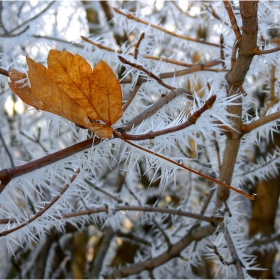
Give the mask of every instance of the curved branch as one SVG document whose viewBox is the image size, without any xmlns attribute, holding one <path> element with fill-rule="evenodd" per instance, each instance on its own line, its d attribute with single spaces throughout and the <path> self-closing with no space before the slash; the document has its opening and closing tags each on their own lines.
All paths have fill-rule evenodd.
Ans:
<svg viewBox="0 0 280 280">
<path fill-rule="evenodd" d="M 214 233 L 216 226 L 208 225 L 209 226 L 204 226 L 197 228 L 196 226 L 192 227 L 188 233 L 179 241 L 166 251 L 160 255 L 149 260 L 137 263 L 136 264 L 119 269 L 110 274 L 105 275 L 104 278 L 107 279 L 120 278 L 139 273 L 145 270 L 152 270 L 157 267 L 176 257 L 179 257 L 181 251 L 189 245 L 194 241 L 198 241 Z"/>
</svg>

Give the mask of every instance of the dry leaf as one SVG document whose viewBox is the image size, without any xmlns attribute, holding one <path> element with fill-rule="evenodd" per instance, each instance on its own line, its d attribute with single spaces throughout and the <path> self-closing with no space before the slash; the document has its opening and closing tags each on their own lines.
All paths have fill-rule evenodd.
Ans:
<svg viewBox="0 0 280 280">
<path fill-rule="evenodd" d="M 77 54 L 75 55 L 65 51 L 61 52 L 56 50 L 51 50 L 48 57 L 48 69 L 40 64 L 27 57 L 27 63 L 29 68 L 28 77 L 32 88 L 30 88 L 22 83 L 26 75 L 13 69 L 10 73 L 11 77 L 10 87 L 24 102 L 38 109 L 41 109 L 62 116 L 79 125 L 94 131 L 99 137 L 108 138 L 112 136 L 113 130 L 111 127 L 122 115 L 122 96 L 120 84 L 117 78 L 109 66 L 102 60 L 97 64 L 93 70 L 86 60 Z"/>
</svg>

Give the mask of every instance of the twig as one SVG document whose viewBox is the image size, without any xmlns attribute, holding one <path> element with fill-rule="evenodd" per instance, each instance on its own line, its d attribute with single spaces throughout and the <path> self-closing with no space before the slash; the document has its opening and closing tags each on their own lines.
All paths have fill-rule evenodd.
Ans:
<svg viewBox="0 0 280 280">
<path fill-rule="evenodd" d="M 15 37 L 19 36 L 29 29 L 29 26 L 26 26 L 23 30 L 17 33 L 11 34 L 7 33 L 9 34 L 0 34 L 0 37 L 5 37 L 3 38 L 8 37 Z"/>
<path fill-rule="evenodd" d="M 227 12 L 230 19 L 231 24 L 237 40 L 238 44 L 240 43 L 242 38 L 239 27 L 238 26 L 235 16 L 233 12 L 230 4 L 229 1 L 225 0 L 223 0 L 224 4 L 225 7 Z"/>
<path fill-rule="evenodd" d="M 120 205 L 114 205 L 113 210 L 114 212 L 119 211 L 134 211 L 145 212 L 160 213 L 180 216 L 183 217 L 187 217 L 193 219 L 204 221 L 212 224 L 216 222 L 222 222 L 224 218 L 218 218 L 206 216 L 199 214 L 189 212 L 178 209 L 165 208 L 161 207 L 146 206 Z M 96 208 L 88 208 L 84 210 L 66 214 L 59 216 L 54 216 L 54 218 L 59 220 L 64 219 L 72 218 L 81 216 L 95 214 L 104 212 L 107 213 L 108 211 L 108 206 L 107 205 Z M 5 224 L 9 223 L 9 224 L 18 222 L 18 219 L 0 219 L 0 224 Z"/>
<path fill-rule="evenodd" d="M 169 93 L 165 95 L 162 95 L 161 98 L 152 105 L 147 109 L 128 122 L 121 126 L 120 129 L 124 130 L 125 131 L 129 131 L 132 127 L 136 127 L 137 126 L 145 119 L 151 116 L 161 108 L 176 97 L 185 94 L 188 99 L 193 100 L 192 93 L 186 89 L 178 88 L 174 90 L 173 90 Z"/>
<path fill-rule="evenodd" d="M 152 246 L 152 243 L 151 242 L 146 239 L 148 238 L 141 238 L 136 235 L 132 234 L 134 233 L 128 232 L 130 233 L 124 232 L 123 232 L 120 230 L 116 232 L 116 235 L 120 237 L 129 239 L 133 241 L 135 241 L 150 247 Z"/>
<path fill-rule="evenodd" d="M 236 267 L 237 273 L 239 279 L 245 279 L 242 267 L 244 267 L 244 266 L 239 258 L 237 251 L 229 233 L 225 224 L 221 222 L 220 226 L 222 230 L 226 241 L 230 252 L 233 258 L 235 267 Z"/>
<path fill-rule="evenodd" d="M 24 25 L 32 21 L 40 16 L 52 6 L 56 1 L 53 1 L 51 2 L 47 5 L 45 9 L 44 9 L 36 15 L 22 23 L 21 24 L 21 25 L 16 27 L 8 32 L 10 34 L 12 33 L 23 26 Z M 8 35 L 6 34 L 2 34 L 4 35 L 0 35 L 0 37 L 3 36 L 1 37 Z"/>
<path fill-rule="evenodd" d="M 219 47 L 219 45 L 214 43 L 212 43 L 205 41 L 201 41 L 198 39 L 187 36 L 180 35 L 176 33 L 170 31 L 166 29 L 156 25 L 150 23 L 150 22 L 142 20 L 136 17 L 131 14 L 125 13 L 116 8 L 114 8 L 114 11 L 126 17 L 127 19 L 136 21 L 141 23 L 152 27 L 161 31 L 174 37 L 180 38 L 186 40 L 203 44 L 215 47 Z"/>
<path fill-rule="evenodd" d="M 111 198 L 119 203 L 124 203 L 124 201 L 116 196 L 113 195 L 108 192 L 103 188 L 98 187 L 93 184 L 87 179 L 86 178 L 84 179 L 87 184 L 96 190 Z"/>
<path fill-rule="evenodd" d="M 12 169 L 15 165 L 14 162 L 13 157 L 8 147 L 9 146 L 7 146 L 2 134 L 1 129 L 0 132 L 0 141 L 1 141 L 4 148 L 9 158 L 11 165 Z"/>
<path fill-rule="evenodd" d="M 174 1 L 176 0 L 172 0 L 171 3 L 182 13 L 187 16 L 191 18 L 195 18 L 195 16 L 193 16 L 186 12 L 182 10 L 180 6 Z"/>
<path fill-rule="evenodd" d="M 80 172 L 80 168 L 78 168 L 75 172 L 75 173 L 70 179 L 70 183 L 65 184 L 65 185 L 61 190 L 58 195 L 54 197 L 50 203 L 48 204 L 40 211 L 31 218 L 15 227 L 8 230 L 7 230 L 0 232 L 0 236 L 5 236 L 22 228 L 30 224 L 38 218 L 40 217 L 57 202 L 69 187 L 71 182 L 72 184 L 73 182 L 76 178 Z"/>
<path fill-rule="evenodd" d="M 140 135 L 135 135 L 129 134 L 124 131 L 120 131 L 125 138 L 125 139 L 130 140 L 140 140 L 153 139 L 158 136 L 178 131 L 190 126 L 196 123 L 197 119 L 208 109 L 210 109 L 213 105 L 216 99 L 216 95 L 212 95 L 208 100 L 206 100 L 204 105 L 190 116 L 189 116 L 185 122 L 179 125 L 175 126 L 169 128 Z"/>
<path fill-rule="evenodd" d="M 156 220 L 157 219 L 153 219 L 153 223 L 159 230 L 163 236 L 167 244 L 169 249 L 173 248 L 172 247 L 172 244 L 170 239 L 164 230 L 161 226 Z"/>
<path fill-rule="evenodd" d="M 101 241 L 100 247 L 99 248 L 95 253 L 94 251 L 94 255 L 93 266 L 92 264 L 93 269 L 90 273 L 89 275 L 89 279 L 99 279 L 100 275 L 99 275 L 102 268 L 103 263 L 106 255 L 107 255 L 111 241 L 113 238 L 115 234 L 112 228 L 107 226 L 103 232 L 103 235 Z"/>
<path fill-rule="evenodd" d="M 274 121 L 280 118 L 280 111 L 273 113 L 269 115 L 259 119 L 248 124 L 242 124 L 242 133 L 243 135 L 250 132 L 251 131 L 268 123 L 272 121 Z"/>
<path fill-rule="evenodd" d="M 133 99 L 136 95 L 141 85 L 142 84 L 136 84 L 132 92 L 124 105 L 123 104 L 122 110 L 125 111 L 128 107 L 129 106 Z"/>
<path fill-rule="evenodd" d="M 225 187 L 234 191 L 245 196 L 247 198 L 251 200 L 254 200 L 255 196 L 255 194 L 250 195 L 243 191 L 235 188 L 225 183 L 214 178 L 199 172 L 195 170 L 184 165 L 174 161 L 164 156 L 152 151 L 146 149 L 131 142 L 127 140 L 121 135 L 115 131 L 114 130 L 114 135 L 130 145 L 134 147 L 152 155 L 158 157 L 175 165 L 193 173 L 210 181 L 212 181 L 220 185 L 221 186 Z"/>
<path fill-rule="evenodd" d="M 260 249 L 260 246 L 270 244 L 268 243 L 279 242 L 280 238 L 280 234 L 277 234 L 277 235 L 270 237 L 264 238 L 266 239 L 255 240 L 248 246 L 253 247 L 258 247 L 256 248 Z"/>
<path fill-rule="evenodd" d="M 38 38 L 46 39 L 48 40 L 52 40 L 63 43 L 67 44 L 72 45 L 79 48 L 83 48 L 85 47 L 81 44 L 71 42 L 61 39 L 54 37 L 49 36 L 37 35 L 31 35 L 31 37 Z"/>
<path fill-rule="evenodd" d="M 275 83 L 276 79 L 275 76 L 276 66 L 274 65 L 271 66 L 270 75 L 270 100 L 266 105 L 263 111 L 260 116 L 261 118 L 264 117 L 269 109 L 270 108 L 278 102 L 278 98 L 275 95 Z"/>
<path fill-rule="evenodd" d="M 222 19 L 216 12 L 213 8 L 212 5 L 208 6 L 204 4 L 202 4 L 208 12 L 210 12 L 213 16 L 213 17 L 217 19 L 223 23 L 228 26 L 229 24 Z"/>
<path fill-rule="evenodd" d="M 141 43 L 141 41 L 145 38 L 145 34 L 144 32 L 142 33 L 141 34 L 135 46 L 134 53 L 134 59 L 137 60 L 137 58 L 139 51 L 139 47 Z"/>
<path fill-rule="evenodd" d="M 46 154 L 48 152 L 46 148 L 44 147 L 40 141 L 41 130 L 39 127 L 38 132 L 38 136 L 34 139 L 29 136 L 22 131 L 20 131 L 20 135 L 21 134 L 31 141 L 39 145 Z"/>
<path fill-rule="evenodd" d="M 261 50 L 257 48 L 253 50 L 252 54 L 255 55 L 261 55 L 273 53 L 279 51 L 280 51 L 280 46 L 272 49 L 266 50 Z"/>
<path fill-rule="evenodd" d="M 217 255 L 221 263 L 228 266 L 234 264 L 234 261 L 230 262 L 225 261 L 224 259 L 220 254 L 217 247 L 214 245 L 213 249 L 215 254 Z"/>
<path fill-rule="evenodd" d="M 237 47 L 237 42 L 236 42 L 233 47 L 232 49 L 231 62 L 231 69 L 233 69 L 235 65 L 237 52 L 238 46 Z"/>
<path fill-rule="evenodd" d="M 3 21 L 2 15 L 3 7 L 3 3 L 1 0 L 0 5 L 0 25 L 6 34 L 8 31 L 5 27 Z"/>
<path fill-rule="evenodd" d="M 140 65 L 135 63 L 132 63 L 128 61 L 124 58 L 122 56 L 118 56 L 119 59 L 122 63 L 127 64 L 139 70 L 144 72 L 145 73 L 150 77 L 151 77 L 156 80 L 159 84 L 166 88 L 170 90 L 174 90 L 175 88 L 163 82 L 162 79 L 157 76 Z"/>
<path fill-rule="evenodd" d="M 224 37 L 222 33 L 220 36 L 220 56 L 222 63 L 222 67 L 224 70 L 225 66 L 225 62 L 224 47 Z"/>
<path fill-rule="evenodd" d="M 217 59 L 207 62 L 198 64 L 188 63 L 183 62 L 167 58 L 161 57 L 159 57 L 143 54 L 141 56 L 148 59 L 166 62 L 168 63 L 186 67 L 195 67 L 191 69 L 186 69 L 193 72 L 182 72 L 184 73 L 178 75 L 184 75 L 190 73 L 192 73 L 198 71 L 207 71 L 220 72 L 224 72 L 227 70 L 221 69 L 216 69 L 208 68 L 222 63 L 221 61 Z M 124 53 L 120 50 L 115 50 L 113 49 L 94 42 L 83 36 L 81 36 L 82 39 L 87 42 L 99 48 L 109 52 L 115 52 L 119 54 L 120 54 Z M 135 54 L 131 52 L 130 52 L 126 54 L 133 56 Z M 172 72 L 173 76 L 172 75 L 169 77 L 174 77 L 174 72 Z M 187 71 L 185 70 L 180 70 L 183 71 Z M 170 74 L 167 73 L 167 75 L 170 75 Z M 175 74 L 176 75 L 178 71 Z"/>
</svg>

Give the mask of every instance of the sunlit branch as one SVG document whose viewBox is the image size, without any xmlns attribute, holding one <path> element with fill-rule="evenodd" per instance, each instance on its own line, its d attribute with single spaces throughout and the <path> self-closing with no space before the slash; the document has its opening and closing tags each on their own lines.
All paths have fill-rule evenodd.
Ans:
<svg viewBox="0 0 280 280">
<path fill-rule="evenodd" d="M 114 8 L 114 11 L 124 16 L 128 19 L 133 20 L 152 27 L 161 31 L 174 37 L 194 42 L 211 46 L 215 47 L 219 47 L 219 45 L 214 43 L 211 43 L 206 41 L 202 41 L 198 39 L 187 36 L 180 35 L 176 33 L 170 31 L 166 29 L 156 25 L 150 23 L 150 22 L 142 20 L 136 17 L 131 14 L 125 13 L 116 8 Z"/>
</svg>

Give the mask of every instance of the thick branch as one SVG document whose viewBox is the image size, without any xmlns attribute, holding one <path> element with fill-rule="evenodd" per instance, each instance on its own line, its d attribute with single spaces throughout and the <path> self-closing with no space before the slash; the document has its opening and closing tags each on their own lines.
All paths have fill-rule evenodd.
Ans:
<svg viewBox="0 0 280 280">
<path fill-rule="evenodd" d="M 74 154 L 89 148 L 93 145 L 95 146 L 100 143 L 100 139 L 92 139 L 92 138 L 76 144 L 67 148 L 33 161 L 13 168 L 8 169 L 4 169 L 0 171 L 0 194 L 8 183 L 14 178 L 24 174 L 28 173 L 37 169 L 41 168 L 58 161 Z"/>
<path fill-rule="evenodd" d="M 258 5 L 258 1 L 240 1 L 240 10 L 242 18 L 243 28 L 242 38 L 237 59 L 233 67 L 226 76 L 230 89 L 228 93 L 229 97 L 239 91 L 238 86 L 243 84 L 246 74 L 249 69 L 254 54 L 253 53 L 257 46 L 258 22 L 257 13 Z M 242 99 L 240 98 L 234 102 L 240 105 L 228 106 L 228 112 L 236 116 L 232 118 L 234 131 L 233 129 L 229 138 L 227 138 L 220 180 L 230 185 L 239 148 L 242 128 L 241 118 L 242 110 Z M 217 207 L 221 207 L 221 204 L 229 197 L 229 190 L 219 185 L 217 195 Z"/>
</svg>

